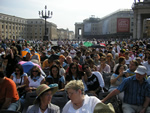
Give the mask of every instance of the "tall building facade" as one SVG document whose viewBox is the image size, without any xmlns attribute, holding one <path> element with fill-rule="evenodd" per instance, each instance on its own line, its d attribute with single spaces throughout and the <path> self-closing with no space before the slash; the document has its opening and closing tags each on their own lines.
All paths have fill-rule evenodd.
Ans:
<svg viewBox="0 0 150 113">
<path fill-rule="evenodd" d="M 3 39 L 8 39 L 6 38 L 11 39 L 15 39 L 20 37 L 25 38 L 27 37 L 27 20 L 23 18 L 12 16 L 0 13 L 0 38 Z"/>
<path fill-rule="evenodd" d="M 35 40 L 43 40 L 43 38 L 45 34 L 45 20 L 41 19 L 26 19 L 14 16 L 4 14 L 0 13 L 0 39 L 17 39 L 22 38 L 20 39 Z M 47 35 L 49 40 L 56 40 L 60 38 L 58 37 L 65 37 L 66 39 L 74 38 L 74 33 L 73 31 L 69 31 L 69 29 L 66 30 L 65 35 L 59 36 L 60 34 L 57 28 L 57 25 L 53 23 L 49 22 L 46 22 L 47 27 L 46 30 Z"/>
</svg>

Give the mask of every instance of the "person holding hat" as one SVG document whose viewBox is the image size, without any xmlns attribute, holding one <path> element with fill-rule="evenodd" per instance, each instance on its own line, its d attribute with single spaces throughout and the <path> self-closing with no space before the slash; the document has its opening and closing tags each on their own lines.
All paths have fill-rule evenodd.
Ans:
<svg viewBox="0 0 150 113">
<path fill-rule="evenodd" d="M 124 80 L 118 87 L 118 88 L 114 90 L 105 97 L 102 101 L 103 102 L 105 102 L 110 98 L 124 91 L 124 97 L 123 101 L 122 106 L 123 113 L 150 113 L 150 109 L 149 105 L 150 99 L 150 86 L 148 82 L 145 77 L 146 77 L 146 74 L 147 70 L 145 66 L 138 66 L 138 67 L 135 71 L 136 75 L 134 75 L 125 79 Z"/>
<path fill-rule="evenodd" d="M 82 81 L 83 80 L 73 80 L 71 81 L 65 86 L 65 90 L 67 91 L 68 96 L 70 99 L 66 104 L 63 109 L 62 113 L 93 113 L 94 109 L 96 105 L 97 104 L 102 102 L 96 97 L 94 96 L 89 96 L 84 94 L 84 85 Z"/>
<path fill-rule="evenodd" d="M 58 85 L 51 85 L 49 86 L 45 84 L 43 84 L 39 86 L 36 90 L 37 97 L 36 98 L 34 102 L 34 105 L 29 106 L 26 113 L 60 113 L 60 108 L 57 106 L 51 103 L 51 100 L 53 95 L 58 89 Z"/>
</svg>

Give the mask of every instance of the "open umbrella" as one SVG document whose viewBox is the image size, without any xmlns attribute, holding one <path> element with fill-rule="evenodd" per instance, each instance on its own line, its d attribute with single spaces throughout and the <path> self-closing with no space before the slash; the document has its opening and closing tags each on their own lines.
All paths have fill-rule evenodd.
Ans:
<svg viewBox="0 0 150 113">
<path fill-rule="evenodd" d="M 96 44 L 91 46 L 93 48 L 103 48 L 107 47 L 103 44 Z"/>
<path fill-rule="evenodd" d="M 83 45 L 87 47 L 89 47 L 93 45 L 93 43 L 89 42 L 84 42 Z"/>
<path fill-rule="evenodd" d="M 32 49 L 26 48 L 25 49 L 21 51 L 22 57 L 25 57 L 27 53 L 31 53 L 30 49 L 31 50 Z M 39 55 L 38 56 L 40 60 L 40 54 L 35 51 L 35 55 Z M 32 56 L 32 55 L 31 54 L 31 56 Z"/>
<path fill-rule="evenodd" d="M 35 66 L 39 67 L 40 70 L 43 76 L 47 76 L 46 75 L 41 68 L 40 65 L 37 64 L 32 62 L 33 61 L 20 61 L 19 64 L 21 64 L 24 70 L 24 72 L 28 74 L 29 75 L 30 75 L 30 71 L 33 66 Z"/>
</svg>

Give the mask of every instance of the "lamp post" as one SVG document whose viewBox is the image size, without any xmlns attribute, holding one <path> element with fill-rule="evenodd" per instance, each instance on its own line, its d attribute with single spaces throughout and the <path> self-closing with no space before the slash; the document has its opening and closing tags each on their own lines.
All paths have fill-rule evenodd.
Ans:
<svg viewBox="0 0 150 113">
<path fill-rule="evenodd" d="M 45 15 L 42 9 L 42 11 L 39 11 L 39 14 L 40 18 L 44 18 L 45 20 L 45 34 L 43 38 L 43 42 L 44 41 L 48 40 L 48 36 L 47 35 L 48 31 L 46 27 L 46 20 L 47 18 L 51 18 L 53 14 L 52 10 L 50 13 L 49 9 L 47 13 L 47 6 L 45 4 Z"/>
</svg>

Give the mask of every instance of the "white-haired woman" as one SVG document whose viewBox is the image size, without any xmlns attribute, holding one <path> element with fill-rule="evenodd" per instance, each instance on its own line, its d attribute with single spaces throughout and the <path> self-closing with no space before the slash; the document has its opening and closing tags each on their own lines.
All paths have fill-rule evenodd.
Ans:
<svg viewBox="0 0 150 113">
<path fill-rule="evenodd" d="M 97 97 L 93 96 L 84 95 L 84 86 L 82 80 L 74 80 L 70 81 L 65 87 L 66 92 L 67 91 L 68 96 L 70 99 L 71 100 L 67 102 L 63 109 L 62 113 L 84 113 L 82 112 L 87 113 L 93 113 L 94 109 L 96 105 L 96 104 L 101 102 Z"/>
</svg>

